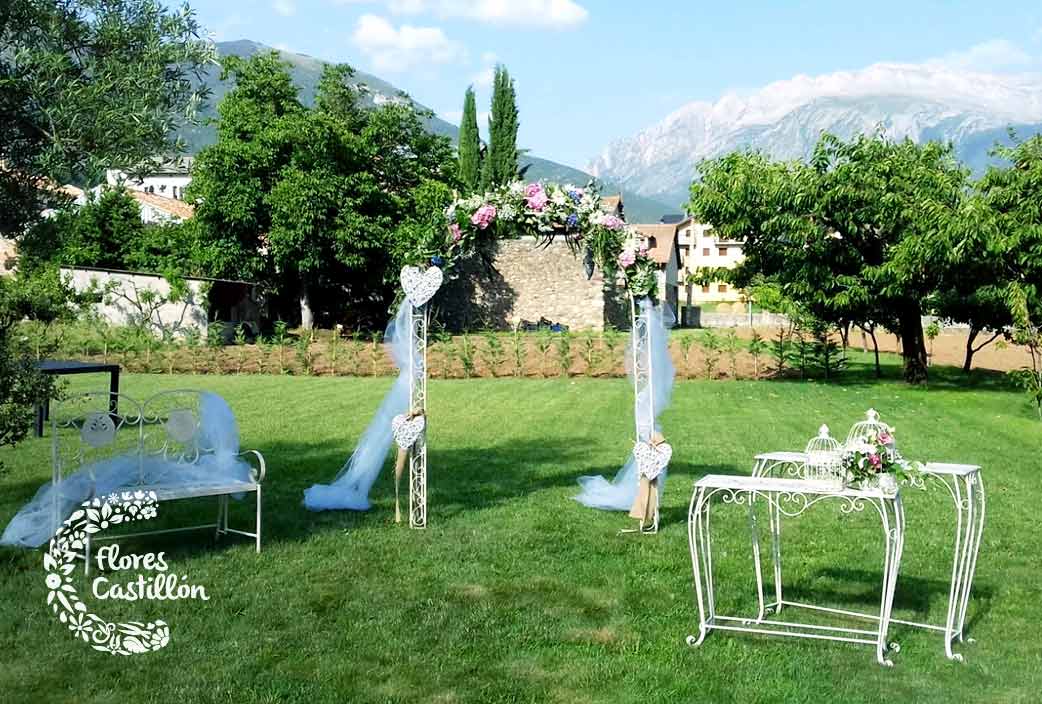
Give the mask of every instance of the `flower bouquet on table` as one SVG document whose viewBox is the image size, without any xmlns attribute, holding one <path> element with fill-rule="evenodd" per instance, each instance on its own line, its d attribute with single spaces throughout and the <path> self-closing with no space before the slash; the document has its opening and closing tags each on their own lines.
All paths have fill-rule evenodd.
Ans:
<svg viewBox="0 0 1042 704">
<path fill-rule="evenodd" d="M 918 472 L 919 464 L 911 462 L 902 457 L 897 450 L 892 428 L 874 431 L 849 443 L 842 454 L 842 466 L 845 471 L 848 482 L 858 484 L 864 488 L 879 488 L 889 493 L 896 493 L 899 482 L 907 480 Z"/>
</svg>

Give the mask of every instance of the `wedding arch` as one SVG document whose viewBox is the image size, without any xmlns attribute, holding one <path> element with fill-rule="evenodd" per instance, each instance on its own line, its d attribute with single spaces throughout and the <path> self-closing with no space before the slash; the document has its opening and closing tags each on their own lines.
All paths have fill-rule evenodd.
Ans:
<svg viewBox="0 0 1042 704">
<path fill-rule="evenodd" d="M 369 493 L 393 444 L 398 446 L 395 468 L 396 522 L 401 520 L 398 496 L 400 479 L 408 465 L 409 526 L 420 529 L 427 526 L 427 340 L 430 302 L 454 264 L 496 240 L 531 234 L 546 244 L 562 237 L 574 254 L 583 256 L 588 277 L 599 267 L 607 280 L 622 279 L 630 302 L 632 340 L 626 365 L 634 388 L 635 439 L 631 455 L 612 481 L 599 476 L 578 478 L 582 491 L 575 499 L 588 506 L 606 510 L 626 510 L 638 521 L 637 532 L 654 533 L 658 528 L 658 500 L 672 451 L 657 427 L 656 419 L 669 402 L 675 372 L 669 356 L 667 331 L 672 313 L 657 303 L 657 271 L 643 236 L 614 214 L 603 211 L 597 187 L 515 182 L 488 192 L 456 200 L 447 209 L 445 235 L 419 244 L 401 273 L 402 297 L 385 337 L 400 373 L 349 458 L 330 485 L 314 485 L 305 491 L 305 505 L 309 510 L 370 509 Z"/>
</svg>

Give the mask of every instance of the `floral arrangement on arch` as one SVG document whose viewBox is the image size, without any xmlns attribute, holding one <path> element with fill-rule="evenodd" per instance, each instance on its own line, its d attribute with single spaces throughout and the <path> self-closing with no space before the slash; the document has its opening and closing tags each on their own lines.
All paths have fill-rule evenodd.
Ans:
<svg viewBox="0 0 1042 704">
<path fill-rule="evenodd" d="M 547 244 L 561 236 L 574 252 L 583 252 L 589 262 L 601 269 L 609 279 L 622 272 L 629 292 L 636 297 L 657 297 L 657 273 L 655 264 L 649 256 L 645 238 L 615 215 L 602 211 L 600 193 L 593 184 L 582 187 L 549 183 L 528 183 L 516 181 L 491 191 L 457 199 L 446 209 L 447 235 L 443 257 L 432 258 L 432 264 L 441 265 L 472 253 L 484 241 L 515 238 L 527 234 L 534 235 Z"/>
<path fill-rule="evenodd" d="M 869 481 L 885 474 L 893 475 L 899 481 L 908 480 L 916 470 L 915 465 L 902 457 L 896 447 L 893 428 L 874 431 L 847 446 L 842 454 L 842 466 L 850 480 L 861 482 Z"/>
</svg>

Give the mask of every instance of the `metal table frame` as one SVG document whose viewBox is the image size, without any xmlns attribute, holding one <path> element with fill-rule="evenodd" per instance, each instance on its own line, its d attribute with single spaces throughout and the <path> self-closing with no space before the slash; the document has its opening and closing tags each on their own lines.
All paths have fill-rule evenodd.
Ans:
<svg viewBox="0 0 1042 704">
<path fill-rule="evenodd" d="M 943 633 L 945 657 L 962 663 L 965 656 L 952 650 L 953 642 L 974 643 L 974 639 L 965 637 L 965 623 L 985 520 L 986 496 L 980 467 L 975 465 L 936 463 L 927 463 L 919 476 L 905 483 L 906 487 L 924 490 L 931 484 L 943 486 L 952 498 L 954 509 L 953 556 L 946 617 L 943 625 L 891 618 L 892 623 Z M 773 602 L 765 603 L 761 565 L 758 559 L 754 560 L 756 569 L 761 613 L 779 613 L 783 606 L 801 606 L 784 600 L 782 594 L 781 551 L 780 539 L 781 515 L 773 509 L 770 514 L 775 593 Z M 800 477 L 806 455 L 796 452 L 772 452 L 756 455 L 753 471 L 753 477 L 775 476 L 781 474 L 791 477 Z M 842 611 L 849 616 L 872 619 L 876 616 L 859 612 Z"/>
<path fill-rule="evenodd" d="M 711 629 L 854 643 L 875 646 L 877 660 L 882 666 L 894 666 L 888 656 L 901 648 L 887 640 L 894 595 L 904 541 L 904 512 L 899 492 L 888 494 L 878 489 L 837 489 L 827 482 L 759 477 L 740 477 L 725 475 L 709 475 L 697 481 L 689 509 L 689 541 L 699 619 L 699 634 L 688 636 L 687 643 L 692 646 L 700 646 Z M 772 515 L 798 516 L 815 504 L 826 501 L 839 502 L 842 513 L 860 513 L 868 506 L 875 508 L 881 520 L 884 542 L 879 615 L 870 615 L 877 623 L 873 630 L 803 623 L 796 621 L 767 620 L 762 595 L 762 577 L 759 568 L 759 541 L 756 533 L 755 504 L 759 500 L 766 501 Z M 747 506 L 761 599 L 759 613 L 753 618 L 723 615 L 716 612 L 712 557 L 712 541 L 710 521 L 712 500 L 718 495 L 723 504 Z M 809 604 L 791 605 L 847 616 L 856 614 Z"/>
<path fill-rule="evenodd" d="M 108 373 L 110 377 L 109 391 L 110 397 L 110 412 L 114 415 L 118 415 L 118 404 L 120 368 L 118 364 L 75 361 L 51 360 L 43 360 L 36 364 L 37 369 L 45 374 L 54 375 L 69 375 L 91 373 Z M 42 437 L 45 422 L 50 416 L 49 399 L 37 405 L 35 411 L 35 437 Z"/>
</svg>

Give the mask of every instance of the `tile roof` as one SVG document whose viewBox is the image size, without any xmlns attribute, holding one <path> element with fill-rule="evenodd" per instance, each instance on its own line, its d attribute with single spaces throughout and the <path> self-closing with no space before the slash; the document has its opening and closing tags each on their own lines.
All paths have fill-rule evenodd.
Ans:
<svg viewBox="0 0 1042 704">
<path fill-rule="evenodd" d="M 194 209 L 192 205 L 183 201 L 134 190 L 129 190 L 130 195 L 140 203 L 148 205 L 153 208 L 162 211 L 182 220 L 186 220 L 192 218 L 194 214 Z"/>
<path fill-rule="evenodd" d="M 677 224 L 635 224 L 631 226 L 649 239 L 653 238 L 653 247 L 649 241 L 649 255 L 652 260 L 661 265 L 667 264 L 676 245 Z"/>
</svg>

